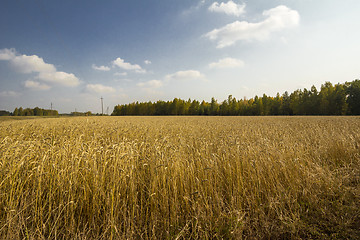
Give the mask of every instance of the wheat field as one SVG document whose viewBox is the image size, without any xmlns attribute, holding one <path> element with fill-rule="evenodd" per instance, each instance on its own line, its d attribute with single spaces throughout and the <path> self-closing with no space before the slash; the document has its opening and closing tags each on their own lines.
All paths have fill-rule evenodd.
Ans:
<svg viewBox="0 0 360 240">
<path fill-rule="evenodd" d="M 0 239 L 360 239 L 360 117 L 79 117 L 75 118 L 46 118 L 0 121 Z"/>
</svg>

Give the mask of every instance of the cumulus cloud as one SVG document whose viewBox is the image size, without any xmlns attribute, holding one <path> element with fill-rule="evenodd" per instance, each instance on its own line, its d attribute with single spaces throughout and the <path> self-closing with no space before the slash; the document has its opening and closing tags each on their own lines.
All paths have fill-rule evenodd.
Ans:
<svg viewBox="0 0 360 240">
<path fill-rule="evenodd" d="M 267 40 L 272 32 L 280 31 L 287 28 L 291 28 L 296 27 L 299 23 L 300 17 L 298 12 L 287 7 L 282 5 L 279 6 L 265 11 L 264 10 L 263 15 L 266 19 L 260 22 L 256 23 L 252 23 L 245 21 L 236 21 L 232 23 L 228 24 L 221 28 L 212 30 L 205 35 L 207 37 L 211 40 L 217 41 L 217 48 L 222 48 L 233 45 L 235 43 L 242 40 L 249 41 L 255 40 L 262 41 Z"/>
<path fill-rule="evenodd" d="M 62 85 L 72 87 L 79 85 L 79 81 L 77 77 L 73 74 L 64 72 L 60 72 L 58 71 L 56 72 L 43 72 L 39 73 L 38 79 L 44 81 L 54 83 L 59 83 Z"/>
<path fill-rule="evenodd" d="M 0 52 L 0 60 L 5 60 L 10 61 L 10 62 L 15 69 L 19 72 L 24 73 L 43 72 L 56 71 L 56 70 L 55 66 L 51 64 L 45 63 L 43 59 L 35 55 L 30 56 L 24 55 L 17 55 L 15 49 L 1 49 Z"/>
<path fill-rule="evenodd" d="M 86 91 L 92 93 L 112 93 L 116 91 L 113 87 L 105 86 L 101 84 L 87 84 L 86 87 Z"/>
<path fill-rule="evenodd" d="M 31 73 L 38 73 L 38 77 L 35 77 L 39 80 L 55 83 L 66 86 L 75 86 L 79 85 L 80 81 L 74 74 L 62 72 L 57 71 L 56 67 L 52 64 L 45 63 L 43 59 L 35 55 L 28 56 L 26 55 L 19 55 L 15 49 L 0 49 L 0 60 L 10 61 L 10 63 L 16 70 L 18 72 L 26 74 Z M 39 83 L 38 88 L 43 88 L 45 89 L 47 85 Z M 29 88 L 36 88 L 35 85 L 30 83 Z"/>
<path fill-rule="evenodd" d="M 210 63 L 209 66 L 211 68 L 239 68 L 244 66 L 244 62 L 243 61 L 239 59 L 229 58 L 225 58 L 221 59 L 217 62 Z"/>
<path fill-rule="evenodd" d="M 146 60 L 143 62 L 147 65 L 151 64 L 152 62 L 150 60 Z"/>
<path fill-rule="evenodd" d="M 51 87 L 45 84 L 40 83 L 35 81 L 29 80 L 28 80 L 24 82 L 24 86 L 27 88 L 34 90 L 49 90 Z"/>
<path fill-rule="evenodd" d="M 218 2 L 215 2 L 207 9 L 212 12 L 217 12 L 224 13 L 228 15 L 233 15 L 238 17 L 246 12 L 245 11 L 246 4 L 236 4 L 231 0 L 226 3 L 223 2 L 219 4 Z"/>
<path fill-rule="evenodd" d="M 205 76 L 201 73 L 199 71 L 193 70 L 189 70 L 185 71 L 179 71 L 175 73 L 167 75 L 165 77 L 166 80 L 171 80 L 180 81 L 189 80 L 200 79 L 204 80 L 205 78 Z"/>
<path fill-rule="evenodd" d="M 139 73 L 144 73 L 147 72 L 143 69 L 137 64 L 132 64 L 127 62 L 126 63 L 124 59 L 118 58 L 112 62 L 113 65 L 121 68 L 125 70 L 133 70 Z"/>
<path fill-rule="evenodd" d="M 137 86 L 145 88 L 158 88 L 162 86 L 163 86 L 163 82 L 159 80 L 152 80 L 145 82 L 141 82 L 137 84 Z"/>
<path fill-rule="evenodd" d="M 110 71 L 110 68 L 106 66 L 97 66 L 94 64 L 93 63 L 92 68 L 99 71 Z"/>
<path fill-rule="evenodd" d="M 21 95 L 20 93 L 13 91 L 3 91 L 1 92 L 0 93 L 0 97 L 16 97 Z"/>
</svg>

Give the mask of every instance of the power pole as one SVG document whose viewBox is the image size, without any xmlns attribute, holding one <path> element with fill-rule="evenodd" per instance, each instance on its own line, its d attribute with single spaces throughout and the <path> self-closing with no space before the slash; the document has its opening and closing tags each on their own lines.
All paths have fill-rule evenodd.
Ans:
<svg viewBox="0 0 360 240">
<path fill-rule="evenodd" d="M 51 111 L 53 108 L 53 103 L 51 101 Z"/>
<path fill-rule="evenodd" d="M 104 115 L 103 108 L 103 97 L 101 97 L 101 103 L 102 111 L 102 115 Z"/>
</svg>

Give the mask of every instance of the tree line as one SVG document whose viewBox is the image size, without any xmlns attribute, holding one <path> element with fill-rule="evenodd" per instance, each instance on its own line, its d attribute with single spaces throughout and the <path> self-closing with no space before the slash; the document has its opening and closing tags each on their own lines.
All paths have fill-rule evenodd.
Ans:
<svg viewBox="0 0 360 240">
<path fill-rule="evenodd" d="M 230 94 L 227 99 L 220 103 L 212 97 L 211 102 L 192 100 L 184 100 L 175 98 L 171 101 L 143 102 L 136 102 L 115 106 L 112 115 L 114 116 L 137 115 L 193 115 L 248 116 L 285 115 L 360 115 L 360 80 L 355 80 L 351 82 L 339 83 L 334 85 L 330 82 L 324 82 L 319 92 L 314 85 L 309 90 L 305 88 L 303 90 L 299 89 L 290 94 L 287 91 L 281 95 L 279 93 L 274 97 L 267 96 L 266 94 L 249 99 L 242 99 L 238 100 Z"/>
<path fill-rule="evenodd" d="M 4 110 L 0 110 L 0 116 L 11 116 L 11 112 Z"/>
<path fill-rule="evenodd" d="M 58 111 L 56 110 L 52 110 L 44 109 L 37 107 L 33 108 L 27 108 L 23 109 L 22 107 L 18 108 L 15 108 L 14 112 L 11 114 L 14 116 L 58 116 Z"/>
</svg>

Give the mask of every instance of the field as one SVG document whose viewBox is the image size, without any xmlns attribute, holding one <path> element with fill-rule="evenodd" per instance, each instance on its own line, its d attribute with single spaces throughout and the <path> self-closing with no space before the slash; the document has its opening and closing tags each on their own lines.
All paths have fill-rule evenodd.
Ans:
<svg viewBox="0 0 360 240">
<path fill-rule="evenodd" d="M 44 118 L 0 121 L 0 239 L 270 239 L 360 239 L 360 117 L 79 117 L 75 118 Z"/>
</svg>

